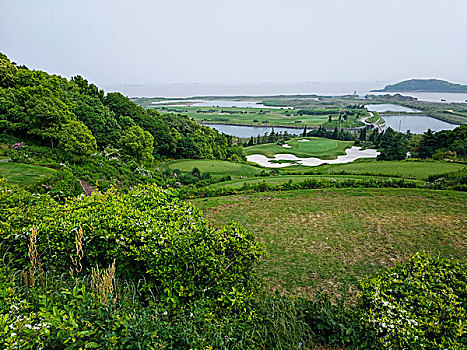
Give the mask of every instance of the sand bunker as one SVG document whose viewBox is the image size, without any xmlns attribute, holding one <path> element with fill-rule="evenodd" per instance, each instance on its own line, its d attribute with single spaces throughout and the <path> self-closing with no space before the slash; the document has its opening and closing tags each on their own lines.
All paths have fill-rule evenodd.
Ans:
<svg viewBox="0 0 467 350">
<path fill-rule="evenodd" d="M 298 140 L 298 142 L 311 142 L 311 140 L 305 139 L 300 139 L 302 140 Z"/>
<path fill-rule="evenodd" d="M 291 148 L 293 147 L 287 144 L 283 144 L 282 147 L 287 148 Z"/>
<path fill-rule="evenodd" d="M 271 160 L 286 160 L 295 161 L 300 164 L 306 166 L 317 166 L 323 164 L 336 164 L 349 163 L 361 158 L 376 158 L 380 153 L 373 149 L 359 150 L 362 148 L 354 146 L 346 150 L 346 155 L 337 156 L 337 159 L 329 160 L 323 160 L 315 157 L 303 158 L 296 157 L 295 155 L 289 154 L 276 154 L 274 158 L 267 158 L 266 156 L 258 154 L 247 156 L 247 160 L 258 164 L 265 167 L 274 168 L 280 168 L 297 164 L 291 163 L 272 163 Z"/>
</svg>

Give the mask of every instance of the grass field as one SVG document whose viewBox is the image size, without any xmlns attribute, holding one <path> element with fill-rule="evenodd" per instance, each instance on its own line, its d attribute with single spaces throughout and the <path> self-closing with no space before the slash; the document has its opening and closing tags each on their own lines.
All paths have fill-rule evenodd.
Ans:
<svg viewBox="0 0 467 350">
<path fill-rule="evenodd" d="M 341 172 L 356 174 L 369 174 L 393 176 L 397 175 L 406 178 L 421 179 L 425 179 L 429 176 L 462 170 L 467 168 L 465 164 L 443 162 L 439 161 L 387 161 L 365 160 L 358 160 L 351 163 L 345 164 L 341 164 L 325 165 L 313 168 L 301 166 L 295 166 L 284 168 L 281 172 L 285 174 L 288 172 L 304 172 L 311 171 L 323 174 L 337 174 Z"/>
<path fill-rule="evenodd" d="M 291 109 L 265 108 L 216 107 L 178 106 L 163 106 L 151 105 L 150 108 L 155 109 L 162 113 L 180 113 L 185 114 L 199 122 L 211 123 L 209 122 L 234 124 L 239 125 L 251 125 L 300 126 L 322 126 L 332 127 L 339 126 L 338 119 L 338 108 L 329 109 L 324 115 L 299 115 L 296 110 Z M 356 116 L 351 116 L 346 120 L 342 120 L 340 126 L 347 127 L 363 126 L 364 124 L 359 121 L 363 114 L 368 115 L 367 111 L 361 110 L 362 115 L 358 118 Z M 328 121 L 329 114 L 333 116 L 331 122 Z"/>
<path fill-rule="evenodd" d="M 264 243 L 271 257 L 259 266 L 259 272 L 266 278 L 270 289 L 291 295 L 312 297 L 317 291 L 325 291 L 335 296 L 348 292 L 354 297 L 360 278 L 408 257 L 412 253 L 423 250 L 461 259 L 467 259 L 467 193 L 406 189 L 338 189 L 332 190 L 309 190 L 267 193 L 193 200 L 194 204 L 200 207 L 208 218 L 220 227 L 230 221 L 235 221 L 253 232 L 259 241 Z"/>
<path fill-rule="evenodd" d="M 21 186 L 25 186 L 30 185 L 38 181 L 42 178 L 52 175 L 57 171 L 49 168 L 25 164 L 10 162 L 0 162 L 0 178 L 5 178 L 9 182 Z"/>
<path fill-rule="evenodd" d="M 280 176 L 259 177 L 243 179 L 239 179 L 235 180 L 218 183 L 211 185 L 210 188 L 224 188 L 222 187 L 238 188 L 242 187 L 246 183 L 251 184 L 256 184 L 264 182 L 273 185 L 279 185 L 291 181 L 294 183 L 304 181 L 305 179 L 328 180 L 338 181 L 353 180 L 366 180 L 375 179 L 375 176 L 353 175 L 283 175 L 285 176 L 278 175 Z M 377 177 L 378 181 L 379 180 L 389 179 L 389 177 Z M 422 181 L 418 180 L 411 180 L 413 181 L 423 183 Z"/>
<path fill-rule="evenodd" d="M 292 147 L 286 148 L 274 143 L 265 144 L 247 147 L 244 150 L 244 155 L 261 154 L 272 159 L 275 154 L 292 154 L 298 157 L 316 157 L 322 159 L 335 159 L 339 155 L 345 155 L 345 149 L 350 148 L 353 144 L 353 142 L 328 139 L 315 137 L 299 137 L 287 141 L 287 144 Z M 309 142 L 299 142 L 305 139 L 310 140 Z"/>
<path fill-rule="evenodd" d="M 196 167 L 202 172 L 209 172 L 213 176 L 223 176 L 230 175 L 233 177 L 249 177 L 259 173 L 262 169 L 257 167 L 245 164 L 216 160 L 193 160 L 189 159 L 187 160 L 174 160 L 162 164 L 161 168 L 164 169 L 168 168 L 173 170 L 178 169 L 184 173 L 191 172 L 192 169 Z"/>
</svg>

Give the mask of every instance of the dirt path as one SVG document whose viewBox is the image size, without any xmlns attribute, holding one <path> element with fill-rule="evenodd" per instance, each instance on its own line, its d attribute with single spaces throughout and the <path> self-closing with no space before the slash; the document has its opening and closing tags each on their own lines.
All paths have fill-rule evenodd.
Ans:
<svg viewBox="0 0 467 350">
<path fill-rule="evenodd" d="M 377 123 L 372 123 L 367 121 L 367 119 L 371 118 L 375 115 L 374 114 L 373 112 L 369 112 L 370 116 L 368 117 L 364 117 L 359 120 L 364 123 L 366 125 L 372 125 L 374 127 L 378 128 L 378 132 L 381 133 L 383 132 L 383 129 L 381 125 Z"/>
<path fill-rule="evenodd" d="M 86 195 L 86 196 L 90 196 L 92 192 L 99 190 L 94 186 L 89 185 L 88 183 L 82 180 L 78 179 L 82 188 Z"/>
</svg>

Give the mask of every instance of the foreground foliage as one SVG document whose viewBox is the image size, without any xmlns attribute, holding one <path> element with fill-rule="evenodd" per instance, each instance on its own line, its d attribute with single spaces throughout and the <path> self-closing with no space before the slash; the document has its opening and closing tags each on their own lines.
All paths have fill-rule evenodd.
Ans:
<svg viewBox="0 0 467 350">
<path fill-rule="evenodd" d="M 7 219 L 0 221 L 0 245 L 9 247 L 9 260 L 18 269 L 22 269 L 28 262 L 28 237 L 37 230 L 37 249 L 40 253 L 42 264 L 51 270 L 66 272 L 69 268 L 71 256 L 83 268 L 82 273 L 89 273 L 94 266 L 109 266 L 114 260 L 118 266 L 117 276 L 140 284 L 139 291 L 149 300 L 153 296 L 164 309 L 174 312 L 183 305 L 202 299 L 211 300 L 211 306 L 218 312 L 227 314 L 240 311 L 249 318 L 249 303 L 256 288 L 256 275 L 252 269 L 264 254 L 260 244 L 255 242 L 252 234 L 235 224 L 230 224 L 219 230 L 212 227 L 203 217 L 199 209 L 178 199 L 154 185 L 140 186 L 123 195 L 112 189 L 102 194 L 94 194 L 89 197 L 82 196 L 59 205 L 48 196 L 33 196 L 17 188 L 7 186 L 4 182 L 0 192 L 1 203 L 0 208 Z M 77 244 L 82 245 L 83 256 L 78 255 Z"/>
<path fill-rule="evenodd" d="M 313 348 L 321 344 L 326 346 L 368 349 L 387 348 L 424 348 L 462 348 L 466 318 L 466 297 L 467 279 L 465 265 L 424 254 L 416 255 L 406 262 L 367 278 L 361 283 L 361 293 L 355 307 L 343 297 L 331 300 L 326 294 L 319 293 L 310 298 L 297 298 L 265 293 L 260 288 L 259 279 L 253 268 L 264 255 L 263 247 L 256 242 L 250 232 L 233 223 L 218 230 L 210 225 L 196 207 L 182 202 L 169 193 L 154 185 L 138 186 L 124 195 L 114 189 L 88 197 L 82 196 L 59 204 L 48 195 L 34 195 L 1 181 L 0 192 L 0 347 L 8 349 L 79 349 L 88 348 L 121 349 L 274 349 Z M 398 333 L 392 332 L 392 326 L 397 327 Z"/>
<path fill-rule="evenodd" d="M 364 279 L 361 284 L 361 295 L 358 309 L 366 335 L 372 335 L 370 342 L 378 344 L 384 348 L 399 349 L 465 349 L 467 345 L 467 270 L 464 264 L 437 256 L 430 256 L 425 253 L 417 253 L 403 264 L 399 264 L 376 275 Z"/>
</svg>

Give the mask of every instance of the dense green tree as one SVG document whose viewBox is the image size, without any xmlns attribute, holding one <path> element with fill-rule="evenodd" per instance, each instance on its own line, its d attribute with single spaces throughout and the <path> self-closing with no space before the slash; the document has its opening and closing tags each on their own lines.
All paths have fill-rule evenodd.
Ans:
<svg viewBox="0 0 467 350">
<path fill-rule="evenodd" d="M 377 158 L 379 160 L 402 160 L 406 158 L 408 149 L 407 147 L 406 138 L 404 134 L 396 132 L 391 128 L 389 127 L 384 133 L 380 143 L 381 151 Z"/>
<path fill-rule="evenodd" d="M 127 127 L 124 123 L 119 123 L 112 114 L 108 107 L 103 105 L 99 98 L 88 96 L 90 95 L 77 95 L 75 98 L 75 102 L 73 106 L 73 111 L 77 118 L 89 127 L 93 134 L 96 138 L 98 145 L 104 147 L 108 145 L 116 144 L 120 137 L 122 132 L 122 126 Z M 133 126 L 134 122 L 128 123 Z"/>
<path fill-rule="evenodd" d="M 11 87 L 14 85 L 14 81 L 17 69 L 9 60 L 6 55 L 0 53 L 0 87 L 6 88 Z"/>
<path fill-rule="evenodd" d="M 93 153 L 96 152 L 97 148 L 96 140 L 87 126 L 83 123 L 79 121 L 71 121 L 68 123 L 63 125 L 58 135 L 59 142 L 59 146 L 65 151 L 70 153 L 74 156 L 81 157 L 89 156 Z"/>
<path fill-rule="evenodd" d="M 154 138 L 149 132 L 144 130 L 138 126 L 133 126 L 124 132 L 119 142 L 119 146 L 126 155 L 134 159 L 138 162 L 150 162 L 154 159 L 153 156 L 153 146 Z"/>
<path fill-rule="evenodd" d="M 40 71 L 30 70 L 23 66 L 17 66 L 9 61 L 5 55 L 0 54 L 0 132 L 7 136 L 46 145 L 54 149 L 58 142 L 60 133 L 63 127 L 69 128 L 73 121 L 81 121 L 91 132 L 80 134 L 92 137 L 89 142 L 96 141 L 99 148 L 122 148 L 122 154 L 133 157 L 139 162 L 150 160 L 154 156 L 161 158 L 213 158 L 226 160 L 232 158 L 244 160 L 241 149 L 233 143 L 232 137 L 221 134 L 217 131 L 199 124 L 185 115 L 166 114 L 161 116 L 157 111 L 143 109 L 118 92 L 111 92 L 105 96 L 103 91 L 80 76 L 76 76 L 69 80 L 59 76 Z M 62 140 L 61 145 L 66 148 L 65 144 Z M 152 154 L 148 155 L 149 148 Z"/>
<path fill-rule="evenodd" d="M 145 113 L 144 109 L 138 106 L 134 103 L 127 97 L 123 96 L 120 92 L 111 92 L 106 95 L 104 99 L 104 103 L 111 111 L 115 113 L 116 116 L 128 116 L 135 120 L 138 125 L 140 120 Z"/>
<path fill-rule="evenodd" d="M 67 105 L 63 102 L 55 97 L 47 96 L 38 97 L 34 96 L 26 103 L 27 114 L 26 121 L 28 128 L 27 132 L 45 139 L 49 140 L 52 148 L 54 147 L 54 143 L 61 128 L 62 124 L 66 123 L 73 117 Z"/>
</svg>

